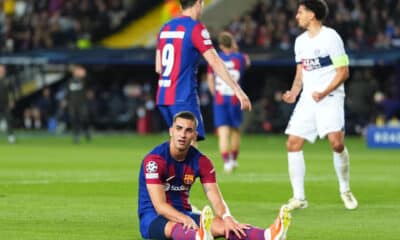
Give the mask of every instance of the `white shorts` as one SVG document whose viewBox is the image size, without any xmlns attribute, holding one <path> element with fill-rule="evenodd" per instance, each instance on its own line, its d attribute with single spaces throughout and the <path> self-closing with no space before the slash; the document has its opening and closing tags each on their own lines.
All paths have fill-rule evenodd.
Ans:
<svg viewBox="0 0 400 240">
<path fill-rule="evenodd" d="M 338 95 L 338 94 L 326 96 L 323 100 L 317 103 L 312 98 L 310 93 L 306 95 L 302 94 L 293 112 L 284 134 L 298 136 L 312 143 L 316 140 L 317 136 L 324 138 L 329 133 L 341 131 L 344 131 L 344 96 Z"/>
</svg>

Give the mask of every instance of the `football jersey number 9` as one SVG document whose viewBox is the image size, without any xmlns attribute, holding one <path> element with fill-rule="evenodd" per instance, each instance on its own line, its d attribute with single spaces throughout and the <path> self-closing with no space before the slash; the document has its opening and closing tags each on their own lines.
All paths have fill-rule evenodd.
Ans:
<svg viewBox="0 0 400 240">
<path fill-rule="evenodd" d="M 174 62 L 174 46 L 171 44 L 169 43 L 165 45 L 162 51 L 161 63 L 163 67 L 165 67 L 164 71 L 162 75 L 164 77 L 169 77 L 173 68 Z"/>
</svg>

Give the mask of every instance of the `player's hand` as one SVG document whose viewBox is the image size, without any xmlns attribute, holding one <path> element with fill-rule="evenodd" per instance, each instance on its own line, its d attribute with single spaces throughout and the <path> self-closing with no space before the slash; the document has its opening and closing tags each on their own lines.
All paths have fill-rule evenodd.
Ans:
<svg viewBox="0 0 400 240">
<path fill-rule="evenodd" d="M 198 229 L 198 225 L 196 223 L 191 217 L 187 216 L 186 216 L 182 222 L 184 229 Z"/>
<path fill-rule="evenodd" d="M 293 94 L 292 93 L 291 91 L 287 91 L 283 94 L 282 98 L 285 102 L 291 104 L 295 102 L 296 101 L 296 97 L 298 97 Z"/>
<path fill-rule="evenodd" d="M 240 89 L 240 90 L 236 95 L 238 98 L 241 104 L 241 109 L 243 110 L 247 110 L 251 111 L 252 107 L 251 103 L 247 95 Z"/>
<path fill-rule="evenodd" d="M 318 102 L 322 100 L 325 96 L 323 93 L 319 92 L 313 92 L 312 95 L 312 99 L 313 97 L 314 101 Z"/>
<path fill-rule="evenodd" d="M 248 229 L 250 229 L 250 225 L 237 222 L 232 216 L 228 216 L 222 221 L 224 221 L 225 233 L 225 238 L 228 239 L 229 239 L 229 233 L 232 232 L 240 239 L 245 238 L 246 236 L 245 230 Z"/>
</svg>

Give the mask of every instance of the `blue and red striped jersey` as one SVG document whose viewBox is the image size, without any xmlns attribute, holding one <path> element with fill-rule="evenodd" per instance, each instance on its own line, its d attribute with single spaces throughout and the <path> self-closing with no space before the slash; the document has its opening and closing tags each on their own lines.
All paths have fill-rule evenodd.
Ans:
<svg viewBox="0 0 400 240">
<path fill-rule="evenodd" d="M 138 197 L 139 205 L 138 210 L 139 216 L 144 213 L 150 211 L 156 213 L 155 209 L 152 203 L 147 189 L 146 184 L 163 184 L 167 202 L 180 211 L 191 211 L 191 206 L 189 200 L 189 196 L 190 190 L 196 179 L 196 178 L 200 178 L 201 183 L 216 183 L 216 176 L 213 164 L 209 159 L 195 148 L 191 146 L 184 161 L 178 161 L 172 158 L 170 154 L 170 142 L 166 142 L 154 148 L 144 159 L 140 168 L 139 181 L 139 192 Z"/>
<path fill-rule="evenodd" d="M 157 105 L 172 105 L 178 103 L 197 101 L 197 84 L 196 75 L 199 56 L 209 49 L 213 47 L 209 32 L 202 23 L 186 16 L 180 16 L 169 21 L 162 27 L 158 35 L 157 49 L 160 53 L 161 73 L 158 82 L 158 87 L 156 101 Z"/>
<path fill-rule="evenodd" d="M 221 58 L 224 62 L 230 74 L 234 81 L 241 85 L 242 77 L 245 70 L 246 64 L 246 60 L 244 54 L 239 52 L 232 52 L 227 54 L 222 51 L 218 53 Z M 240 103 L 234 92 L 232 88 L 227 85 L 219 76 L 215 75 L 215 94 L 214 101 L 217 105 L 221 104 L 229 103 L 235 105 L 241 104 Z M 212 73 L 215 74 L 210 66 L 208 68 L 208 73 Z"/>
</svg>

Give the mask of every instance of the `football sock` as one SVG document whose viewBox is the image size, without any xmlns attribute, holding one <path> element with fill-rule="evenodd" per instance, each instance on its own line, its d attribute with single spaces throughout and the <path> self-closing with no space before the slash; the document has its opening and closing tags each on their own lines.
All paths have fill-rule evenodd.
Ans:
<svg viewBox="0 0 400 240">
<path fill-rule="evenodd" d="M 234 150 L 231 152 L 232 160 L 236 162 L 237 161 L 238 153 L 239 155 L 239 150 Z"/>
<path fill-rule="evenodd" d="M 191 229 L 184 229 L 183 225 L 179 223 L 178 223 L 174 225 L 174 226 L 171 233 L 171 236 L 173 240 L 195 240 L 196 238 L 196 236 L 197 230 Z"/>
<path fill-rule="evenodd" d="M 231 231 L 229 235 L 229 240 L 265 240 L 265 235 L 264 237 L 265 229 L 255 228 L 257 227 L 250 226 L 250 229 L 245 229 L 246 237 L 242 238 L 238 238 L 235 234 L 235 233 Z"/>
<path fill-rule="evenodd" d="M 305 199 L 304 185 L 305 169 L 305 164 L 304 160 L 303 151 L 299 151 L 297 152 L 288 152 L 288 163 L 290 179 L 293 191 L 293 197 L 297 199 L 301 199 L 301 200 Z"/>
<path fill-rule="evenodd" d="M 227 152 L 223 152 L 225 153 L 221 153 L 222 158 L 224 162 L 225 163 L 229 162 L 230 158 L 229 157 L 229 153 Z"/>
<path fill-rule="evenodd" d="M 346 146 L 343 151 L 341 153 L 333 152 L 333 157 L 334 167 L 338 178 L 340 190 L 341 193 L 346 192 L 350 190 L 349 183 L 350 176 L 349 175 L 349 167 L 350 169 L 349 162 L 349 156 Z"/>
</svg>

